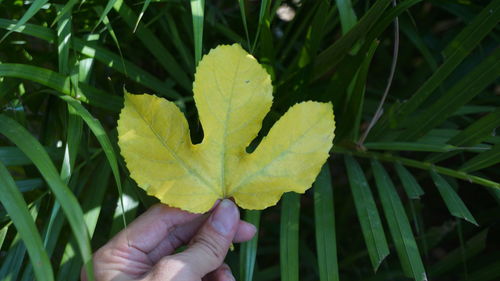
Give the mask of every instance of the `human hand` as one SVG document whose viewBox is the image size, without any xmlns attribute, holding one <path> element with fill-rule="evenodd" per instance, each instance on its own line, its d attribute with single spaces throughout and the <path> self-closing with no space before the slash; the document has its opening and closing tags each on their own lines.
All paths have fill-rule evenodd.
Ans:
<svg viewBox="0 0 500 281">
<path fill-rule="evenodd" d="M 223 262 L 231 243 L 248 241 L 254 236 L 256 229 L 253 225 L 240 220 L 239 210 L 232 201 L 225 199 L 215 206 L 212 212 L 208 214 L 195 214 L 158 204 L 151 208 L 118 234 L 94 254 L 93 261 L 96 281 L 123 281 L 127 280 L 156 281 L 226 281 L 235 280 L 228 266 Z M 179 253 L 174 253 L 175 249 L 187 244 L 189 248 Z M 88 281 L 83 269 L 81 276 L 83 281 Z"/>
</svg>

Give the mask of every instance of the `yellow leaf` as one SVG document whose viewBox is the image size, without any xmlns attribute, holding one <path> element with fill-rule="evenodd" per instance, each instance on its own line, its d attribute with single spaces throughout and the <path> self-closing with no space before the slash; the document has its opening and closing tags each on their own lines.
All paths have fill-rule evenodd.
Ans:
<svg viewBox="0 0 500 281">
<path fill-rule="evenodd" d="M 194 96 L 204 134 L 202 143 L 193 145 L 190 138 L 188 124 L 184 116 L 174 103 L 151 95 L 139 95 L 125 94 L 125 105 L 118 120 L 119 145 L 129 171 L 140 187 L 166 204 L 193 212 L 200 213 L 209 210 L 217 199 L 233 197 L 239 206 L 249 209 L 263 209 L 276 203 L 284 192 L 293 191 L 302 193 L 309 188 L 328 157 L 334 135 L 334 118 L 331 104 L 308 101 L 294 105 L 272 128 L 253 153 L 247 153 L 246 148 L 255 137 L 261 128 L 262 121 L 272 105 L 272 87 L 270 77 L 252 56 L 236 45 L 220 46 L 214 49 L 200 61 L 195 77 Z"/>
</svg>

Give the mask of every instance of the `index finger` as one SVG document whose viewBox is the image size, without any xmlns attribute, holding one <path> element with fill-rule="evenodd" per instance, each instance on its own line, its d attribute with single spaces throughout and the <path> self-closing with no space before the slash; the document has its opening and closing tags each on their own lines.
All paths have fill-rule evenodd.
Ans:
<svg viewBox="0 0 500 281">
<path fill-rule="evenodd" d="M 195 214 L 175 208 L 169 207 L 163 204 L 156 204 L 143 214 L 136 219 L 126 228 L 117 234 L 109 243 L 111 247 L 119 248 L 124 247 L 132 247 L 141 251 L 147 254 L 153 250 L 162 240 L 166 238 L 171 231 L 177 226 L 187 223 L 203 215 L 201 214 Z"/>
</svg>

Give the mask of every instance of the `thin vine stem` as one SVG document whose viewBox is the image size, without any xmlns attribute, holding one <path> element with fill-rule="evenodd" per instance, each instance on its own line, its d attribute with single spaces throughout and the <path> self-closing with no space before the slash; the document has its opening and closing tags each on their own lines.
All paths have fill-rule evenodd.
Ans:
<svg viewBox="0 0 500 281">
<path fill-rule="evenodd" d="M 399 48 L 399 21 L 398 17 L 395 17 L 394 22 L 394 43 L 393 54 L 390 72 L 385 90 L 379 103 L 377 109 L 368 126 L 358 141 L 358 146 L 362 146 L 368 135 L 371 130 L 383 114 L 383 106 L 390 90 L 393 80 L 395 73 L 398 58 Z M 396 0 L 393 0 L 393 7 L 396 7 Z"/>
</svg>

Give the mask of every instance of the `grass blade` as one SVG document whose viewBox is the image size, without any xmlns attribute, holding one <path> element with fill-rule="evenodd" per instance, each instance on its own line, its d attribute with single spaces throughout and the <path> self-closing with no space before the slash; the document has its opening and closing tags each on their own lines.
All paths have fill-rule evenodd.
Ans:
<svg viewBox="0 0 500 281">
<path fill-rule="evenodd" d="M 65 147 L 65 153 L 61 170 L 61 179 L 67 184 L 72 173 L 78 150 L 82 133 L 82 121 L 79 117 L 75 115 L 73 110 L 68 107 L 67 126 L 67 139 Z M 71 19 L 71 8 L 76 2 L 73 3 L 69 2 L 64 8 L 69 6 L 69 10 L 61 12 L 61 16 L 57 27 L 58 49 L 58 56 L 59 72 L 64 75 L 70 75 L 69 56 L 70 45 L 72 40 L 71 27 L 72 26 Z M 73 96 L 75 91 L 73 89 Z"/>
<path fill-rule="evenodd" d="M 395 163 L 394 166 L 396 171 L 405 190 L 407 195 L 410 199 L 420 199 L 421 196 L 425 194 L 421 187 L 413 176 L 404 166 L 399 163 Z"/>
<path fill-rule="evenodd" d="M 261 213 L 261 211 L 257 210 L 246 210 L 245 213 L 244 220 L 252 224 L 257 227 L 257 232 L 255 236 L 251 240 L 241 244 L 240 251 L 240 280 L 245 281 L 252 281 L 254 276 L 256 256 L 258 248 L 257 246 L 258 244 L 259 228 Z"/>
<path fill-rule="evenodd" d="M 336 5 L 339 12 L 340 21 L 342 29 L 342 33 L 344 34 L 348 32 L 357 22 L 357 17 L 353 8 L 350 0 L 336 0 Z"/>
<path fill-rule="evenodd" d="M 405 275 L 412 278 L 417 281 L 423 280 L 427 280 L 427 278 L 420 254 L 414 237 L 404 208 L 401 201 L 389 176 L 381 164 L 377 160 L 372 160 L 371 163 L 377 187 L 382 205 L 394 243 L 397 252 Z"/>
<path fill-rule="evenodd" d="M 117 0 L 108 0 L 108 1 L 105 8 L 104 7 L 104 11 L 100 13 L 100 15 L 99 19 L 93 29 L 94 30 L 102 23 L 104 19 L 113 8 Z"/>
<path fill-rule="evenodd" d="M 456 217 L 461 218 L 474 224 L 478 226 L 477 222 L 470 212 L 461 199 L 449 183 L 442 177 L 437 173 L 435 171 L 431 171 L 431 175 L 433 180 L 447 207 L 451 214 Z"/>
<path fill-rule="evenodd" d="M 409 21 L 407 16 L 400 18 L 400 24 L 401 30 L 412 43 L 420 52 L 432 70 L 435 71 L 438 67 L 436 59 L 431 51 L 423 39 L 423 37 L 417 30 L 414 24 Z"/>
<path fill-rule="evenodd" d="M 62 95 L 58 96 L 69 104 L 75 111 L 85 122 L 89 127 L 97 139 L 103 150 L 107 158 L 113 174 L 115 181 L 117 185 L 119 195 L 122 196 L 123 192 L 119 170 L 117 157 L 110 140 L 106 132 L 99 121 L 92 116 L 78 101 L 70 97 Z M 124 227 L 126 224 L 125 217 L 123 217 Z M 121 202 L 122 206 L 122 209 L 124 209 L 123 202 Z"/>
<path fill-rule="evenodd" d="M 350 85 L 347 89 L 347 94 L 345 95 L 345 101 L 339 116 L 337 112 L 338 120 L 352 120 L 352 122 L 346 122 L 339 124 L 339 128 L 336 130 L 336 134 L 341 138 L 346 135 L 353 141 L 357 141 L 359 137 L 360 126 L 362 121 L 363 105 L 364 105 L 366 85 L 369 68 L 372 62 L 373 56 L 376 50 L 379 45 L 379 41 L 374 41 L 367 52 Z"/>
<path fill-rule="evenodd" d="M 118 51 L 124 71 L 125 76 L 129 76 L 125 65 L 125 61 L 123 57 L 123 55 L 118 39 L 110 22 L 107 16 L 105 16 L 103 20 L 105 27 L 112 39 Z M 103 11 L 101 6 L 100 6 L 93 7 L 97 14 L 102 14 Z M 86 36 L 88 40 L 94 34 L 89 35 L 91 36 Z M 97 35 L 94 41 L 95 41 L 99 38 Z M 112 67 L 112 63 L 110 66 Z"/>
<path fill-rule="evenodd" d="M 494 129 L 500 126 L 500 109 L 498 109 L 490 113 L 485 116 L 474 122 L 462 131 L 449 139 L 448 143 L 455 146 L 471 146 L 479 143 L 483 141 L 487 138 L 493 135 Z M 456 155 L 456 152 L 452 152 L 448 153 L 444 153 L 433 155 L 426 160 L 433 162 L 438 162 L 453 156 Z"/>
<path fill-rule="evenodd" d="M 282 200 L 280 230 L 280 258 L 281 280 L 286 281 L 299 281 L 299 228 L 300 206 L 300 195 L 294 192 L 290 192 L 283 195 Z"/>
<path fill-rule="evenodd" d="M 103 204 L 102 202 L 108 186 L 108 182 L 110 174 L 110 166 L 104 161 L 100 161 L 93 176 L 93 180 L 85 190 L 85 197 L 83 200 L 82 207 L 85 213 L 84 216 L 85 223 L 89 230 L 89 234 L 93 236 Z M 78 280 L 80 268 L 79 260 L 76 256 L 74 248 L 74 238 L 69 242 L 66 245 L 58 274 L 57 280 L 65 281 Z"/>
<path fill-rule="evenodd" d="M 271 29 L 271 15 L 267 14 L 263 23 L 257 45 L 254 45 L 256 49 L 258 44 L 258 51 L 259 55 L 258 55 L 261 59 L 263 66 L 273 79 L 276 77 L 276 72 L 275 68 L 276 60 L 276 51 L 273 46 L 275 46 L 273 32 Z M 271 9 L 267 9 L 268 13 L 270 13 L 269 10 Z"/>
<path fill-rule="evenodd" d="M 70 78 L 60 74 L 47 69 L 42 68 L 29 65 L 17 64 L 0 64 L 0 76 L 11 77 L 15 77 L 25 79 L 42 84 L 66 95 L 71 95 Z M 117 112 L 120 110 L 123 104 L 122 97 L 114 96 L 110 95 L 87 84 L 83 83 L 78 83 L 77 92 L 76 96 L 80 101 L 88 103 L 97 107 Z"/>
<path fill-rule="evenodd" d="M 0 113 L 0 132 L 14 143 L 31 159 L 42 175 L 51 189 L 62 208 L 65 213 L 77 242 L 88 276 L 93 280 L 93 269 L 91 261 L 91 249 L 87 229 L 83 223 L 83 213 L 75 196 L 61 180 L 53 164 L 48 155 L 40 144 L 28 131 L 13 120 Z"/>
<path fill-rule="evenodd" d="M 3 107 L 9 103 L 14 97 L 16 89 L 18 88 L 21 82 L 19 79 L 4 78 L 2 82 L 1 84 L 0 82 L 0 107 Z"/>
<path fill-rule="evenodd" d="M 103 47 L 96 43 L 82 40 L 78 38 L 74 38 L 74 46 L 75 50 L 83 54 L 94 58 L 104 64 L 114 69 L 119 72 L 124 74 L 132 80 L 156 91 L 160 95 L 176 99 L 181 96 L 168 85 L 149 73 L 140 68 L 133 63 L 107 50 Z"/>
<path fill-rule="evenodd" d="M 293 65 L 289 67 L 291 72 L 294 69 L 301 68 L 304 73 L 302 77 L 307 77 L 310 71 L 306 66 L 310 64 L 315 58 L 326 33 L 325 25 L 327 25 L 329 20 L 334 12 L 334 8 L 332 8 L 328 1 L 318 1 L 316 5 L 310 8 L 313 13 L 307 16 L 312 18 L 310 22 L 304 21 L 299 29 L 308 27 L 304 34 L 307 34 L 307 44 L 304 44 L 301 49 L 299 55 L 295 57 L 296 61 Z"/>
<path fill-rule="evenodd" d="M 296 45 L 300 42 L 300 38 L 309 32 L 311 32 L 311 35 L 317 36 L 319 34 L 323 33 L 336 27 L 337 22 L 331 19 L 336 16 L 336 12 L 327 1 L 316 1 L 315 3 L 311 3 L 310 7 L 304 8 L 297 11 L 296 17 L 302 17 L 303 19 L 299 22 L 295 23 L 293 20 L 286 30 L 282 38 L 275 47 L 278 50 L 282 50 L 279 55 L 279 61 L 286 61 Z M 322 29 L 312 33 L 316 28 L 314 27 L 315 21 L 319 21 L 323 22 Z M 316 9 L 320 6 L 326 7 L 328 11 L 320 11 Z M 328 15 L 322 19 L 317 17 L 322 14 Z M 307 46 L 303 46 L 303 49 L 307 49 Z M 331 24 L 324 24 L 329 23 Z"/>
<path fill-rule="evenodd" d="M 11 224 L 9 223 L 7 223 L 7 224 L 3 226 L 0 230 L 0 249 L 2 249 L 3 244 L 5 240 L 6 235 Z M 0 165 L 2 165 L 1 162 Z"/>
<path fill-rule="evenodd" d="M 83 123 L 81 119 L 77 116 L 72 108 L 68 106 L 67 139 L 65 147 L 65 152 L 60 174 L 61 179 L 66 185 L 69 183 L 70 179 L 73 174 L 75 161 L 78 153 L 78 149 L 82 135 L 83 129 Z M 53 215 L 51 215 L 49 220 L 48 227 L 48 233 L 52 232 L 54 228 L 54 224 L 56 219 L 61 219 L 57 216 L 60 211 L 60 204 L 57 202 L 55 202 L 52 208 Z"/>
<path fill-rule="evenodd" d="M 339 280 L 336 239 L 335 226 L 335 216 L 333 194 L 333 189 L 330 172 L 330 168 L 327 162 L 323 167 L 314 184 L 314 208 L 316 242 L 318 259 L 320 281 L 335 281 Z"/>
<path fill-rule="evenodd" d="M 181 96 L 167 84 L 146 71 L 142 69 L 130 61 L 125 59 L 120 55 L 115 54 L 96 42 L 93 42 L 75 37 L 73 37 L 70 47 L 84 55 L 94 58 L 109 67 L 123 74 L 132 80 L 149 88 L 156 91 L 159 95 L 163 95 L 170 98 L 178 98 Z M 26 24 L 19 27 L 16 31 L 25 34 L 39 38 L 51 43 L 56 42 L 56 33 L 48 28 L 36 25 Z M 10 30 L 14 27 L 14 21 L 4 19 L 0 19 L 0 28 L 4 28 Z M 115 36 L 111 28 L 109 28 L 110 33 L 114 41 Z M 115 44 L 119 47 L 115 41 Z"/>
<path fill-rule="evenodd" d="M 255 37 L 254 42 L 250 51 L 250 53 L 254 53 L 255 50 L 259 40 L 262 27 L 266 24 L 265 21 L 266 15 L 271 3 L 270 2 L 269 0 L 262 0 L 260 4 L 259 17 L 256 34 Z"/>
<path fill-rule="evenodd" d="M 500 260 L 496 259 L 486 265 L 484 265 L 479 269 L 471 273 L 465 278 L 460 279 L 460 281 L 491 281 L 498 280 L 499 277 L 500 279 Z"/>
<path fill-rule="evenodd" d="M 412 7 L 417 4 L 423 0 L 408 0 L 397 3 L 395 6 L 390 7 L 384 15 L 378 20 L 370 31 L 370 32 L 366 33 L 365 44 L 371 44 L 372 41 L 380 37 L 381 35 L 394 20 L 402 14 L 409 11 L 408 10 Z"/>
<path fill-rule="evenodd" d="M 69 18 L 71 17 L 71 13 L 74 6 L 75 5 L 80 1 L 78 0 L 68 0 L 65 5 L 58 11 L 57 15 L 52 24 L 52 26 L 56 23 L 57 23 L 64 17 Z"/>
<path fill-rule="evenodd" d="M 19 189 L 19 191 L 23 193 L 26 192 L 42 188 L 44 185 L 44 183 L 42 179 L 40 178 L 34 178 L 32 179 L 27 179 L 15 181 L 16 185 Z"/>
<path fill-rule="evenodd" d="M 14 30 L 18 29 L 19 27 L 27 22 L 49 1 L 47 0 L 35 0 L 30 6 L 26 12 L 23 15 L 20 20 L 16 22 L 16 24 L 13 29 Z M 5 39 L 5 38 L 9 36 L 13 31 L 11 31 L 13 30 L 9 31 L 0 39 L 0 43 L 2 43 Z"/>
<path fill-rule="evenodd" d="M 42 39 L 50 43 L 56 42 L 57 38 L 57 34 L 52 29 L 32 24 L 25 24 L 15 27 L 17 22 L 9 19 L 0 18 L 0 27 L 11 31 L 29 35 Z"/>
<path fill-rule="evenodd" d="M 246 15 L 245 0 L 238 0 L 241 14 L 243 26 L 244 28 L 247 41 L 247 48 L 250 49 L 250 38 L 248 28 L 247 20 Z"/>
<path fill-rule="evenodd" d="M 378 211 L 371 191 L 369 185 L 361 168 L 357 161 L 351 155 L 345 155 L 345 163 L 353 197 L 357 213 L 361 226 L 364 238 L 373 268 L 376 271 L 382 262 L 389 253 L 389 249 L 387 243 L 384 231 Z"/>
<path fill-rule="evenodd" d="M 488 151 L 483 152 L 479 154 L 472 158 L 462 165 L 460 170 L 466 172 L 471 172 L 486 168 L 494 165 L 500 162 L 500 144 L 496 144 Z"/>
<path fill-rule="evenodd" d="M 259 271 L 256 274 L 256 278 L 254 279 L 261 281 L 265 281 L 280 280 L 280 270 L 279 265 L 275 266 L 271 266 Z"/>
<path fill-rule="evenodd" d="M 20 269 L 24 261 L 26 253 L 26 248 L 24 244 L 21 240 L 19 233 L 17 233 L 14 238 L 7 252 L 6 256 L 3 260 L 0 270 L 0 275 L 1 281 L 18 281 L 18 276 L 21 270 Z M 31 212 L 34 222 L 38 213 L 34 207 Z"/>
<path fill-rule="evenodd" d="M 194 73 L 195 71 L 194 54 L 191 53 L 188 46 L 184 41 L 186 38 L 179 33 L 183 32 L 171 13 L 165 13 L 160 22 L 162 28 L 166 30 L 166 32 L 170 38 L 170 39 L 183 59 L 188 73 Z"/>
<path fill-rule="evenodd" d="M 133 29 L 133 33 L 135 33 L 138 26 L 143 16 L 151 1 L 152 0 L 145 0 L 141 11 L 138 17 L 135 25 Z"/>
<path fill-rule="evenodd" d="M 64 214 L 52 208 L 50 216 L 50 221 L 46 225 L 44 232 L 44 241 L 45 247 L 50 256 L 54 252 L 60 239 L 61 231 L 65 223 Z M 72 191 L 76 194 L 80 193 L 84 186 L 86 186 L 95 171 L 95 166 L 90 166 L 85 166 L 83 170 L 76 168 L 69 186 Z M 31 280 L 28 278 L 26 278 L 21 281 L 26 281 Z"/>
<path fill-rule="evenodd" d="M 31 165 L 32 161 L 21 151 L 16 147 L 6 146 L 2 146 L 0 149 L 0 161 L 6 166 L 14 166 Z M 54 161 L 59 161 L 63 159 L 63 153 L 62 149 L 46 147 L 43 148 L 48 152 L 50 158 Z"/>
<path fill-rule="evenodd" d="M 62 181 L 67 185 L 72 177 L 75 181 L 75 171 L 74 167 L 78 153 L 78 151 L 83 133 L 83 123 L 81 118 L 76 114 L 74 109 L 67 104 L 68 112 L 67 113 L 66 137 L 65 152 L 60 174 Z M 63 224 L 62 214 L 60 211 L 60 204 L 56 201 L 52 207 L 52 208 L 49 220 L 45 229 L 44 244 L 46 247 L 48 254 L 51 255 L 53 251 L 53 245 L 50 240 L 58 237 Z M 28 266 L 24 272 L 22 281 L 32 280 L 32 268 Z M 71 85 L 73 86 L 79 84 L 74 74 L 70 76 Z M 64 15 L 59 22 L 58 27 L 65 23 L 67 19 Z M 64 74 L 69 74 L 69 67 L 67 67 L 59 70 Z M 73 72 L 75 72 L 76 64 L 73 68 Z M 74 93 L 74 87 L 70 90 Z"/>
<path fill-rule="evenodd" d="M 68 75 L 70 71 L 69 66 L 69 54 L 70 44 L 72 36 L 71 29 L 72 26 L 71 21 L 71 8 L 70 10 L 65 12 L 66 13 L 61 12 L 61 18 L 58 22 L 57 31 L 58 56 L 59 72 L 64 75 Z"/>
<path fill-rule="evenodd" d="M 129 178 L 124 181 L 123 186 L 123 194 L 119 197 L 114 211 L 112 224 L 111 224 L 109 236 L 113 236 L 115 235 L 124 228 L 123 217 L 125 217 L 125 221 L 131 221 L 137 217 L 137 213 L 139 208 L 139 202 L 138 197 L 136 193 L 138 188 L 136 184 L 131 181 L 133 180 Z"/>
<path fill-rule="evenodd" d="M 500 0 L 494 0 L 487 6 L 448 44 L 453 52 L 448 52 L 444 62 L 422 86 L 413 94 L 411 98 L 398 109 L 399 118 L 404 118 L 414 112 L 444 81 L 482 40 L 486 36 L 490 33 L 493 28 L 497 25 L 500 19 Z M 377 125 L 377 129 L 372 131 L 372 136 L 380 136 L 389 125 L 389 117 L 384 117 Z"/>
<path fill-rule="evenodd" d="M 202 57 L 203 37 L 204 15 L 205 4 L 205 0 L 190 0 L 190 3 L 192 15 L 194 42 L 195 66 L 197 66 Z"/>
<path fill-rule="evenodd" d="M 191 80 L 186 73 L 177 62 L 175 58 L 168 49 L 166 49 L 159 39 L 155 35 L 152 31 L 145 27 L 143 24 L 139 23 L 135 34 L 156 59 L 161 66 L 178 82 L 181 87 L 190 92 L 191 90 Z M 132 29 L 136 22 L 137 18 L 129 7 L 125 4 L 123 0 L 116 0 L 113 7 L 120 15 L 122 20 L 124 20 Z"/>
<path fill-rule="evenodd" d="M 408 125 L 407 129 L 401 133 L 399 139 L 408 141 L 413 140 L 423 135 L 436 126 L 442 123 L 451 115 L 462 106 L 467 103 L 478 94 L 482 92 L 485 88 L 498 79 L 498 73 L 500 73 L 500 48 L 496 48 L 492 53 L 469 73 L 458 82 L 440 98 L 419 115 L 415 117 L 409 117 L 402 122 L 403 126 Z"/>
<path fill-rule="evenodd" d="M 99 121 L 92 116 L 78 101 L 70 97 L 62 95 L 58 96 L 70 105 L 75 110 L 75 114 L 78 114 L 85 122 L 89 127 L 97 139 L 101 146 L 108 160 L 113 172 L 117 185 L 121 188 L 121 182 L 119 173 L 117 157 L 110 140 L 106 132 Z"/>
<path fill-rule="evenodd" d="M 353 56 L 347 56 L 336 66 L 343 71 L 339 72 L 336 72 L 331 78 L 324 93 L 317 97 L 322 100 L 335 101 L 333 104 L 336 114 L 342 114 L 345 110 L 344 104 L 349 100 L 349 93 L 352 92 L 351 87 L 352 82 L 363 63 L 366 62 L 366 55 L 370 49 L 371 46 L 366 44 Z"/>
<path fill-rule="evenodd" d="M 472 258 L 476 256 L 483 251 L 486 247 L 486 242 L 489 230 L 490 229 L 485 229 L 478 234 L 468 240 L 465 244 L 463 249 L 459 247 L 455 249 L 450 252 L 437 263 L 429 270 L 429 274 L 432 278 L 436 278 L 453 269 L 462 263 L 464 259 L 467 260 Z M 465 257 L 462 257 L 463 253 L 465 253 Z"/>
<path fill-rule="evenodd" d="M 352 88 L 350 87 L 348 88 L 349 94 L 349 98 L 346 104 L 347 111 L 343 113 L 343 120 L 353 120 L 354 124 L 351 129 L 347 129 L 352 141 L 355 141 L 359 139 L 359 133 L 362 120 L 363 108 L 364 103 L 365 99 L 366 83 L 368 76 L 368 72 L 374 55 L 380 42 L 376 40 L 371 44 L 370 48 L 366 54 L 366 56 L 357 73 L 356 72 L 355 80 L 353 80 Z M 339 137 L 343 134 L 339 129 Z M 345 126 L 341 126 L 346 132 Z M 344 124 L 348 124 L 351 122 L 344 122 Z"/>
<path fill-rule="evenodd" d="M 368 11 L 360 20 L 357 25 L 328 48 L 318 55 L 314 68 L 314 81 L 325 73 L 334 68 L 342 59 L 354 45 L 358 40 L 368 33 L 370 29 L 383 13 L 391 2 L 391 0 L 381 0 L 375 2 L 373 6 Z"/>
<path fill-rule="evenodd" d="M 9 215 L 24 243 L 28 252 L 36 277 L 38 281 L 49 281 L 54 280 L 52 268 L 50 261 L 42 243 L 41 237 L 29 212 L 23 197 L 6 167 L 0 162 L 0 201 L 9 214 Z"/>
</svg>

